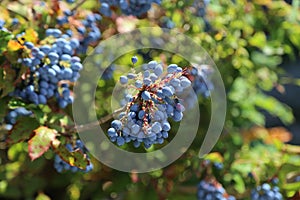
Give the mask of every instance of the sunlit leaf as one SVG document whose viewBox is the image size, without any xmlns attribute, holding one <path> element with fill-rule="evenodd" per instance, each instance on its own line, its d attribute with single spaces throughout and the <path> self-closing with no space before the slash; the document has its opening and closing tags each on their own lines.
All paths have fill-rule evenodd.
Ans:
<svg viewBox="0 0 300 200">
<path fill-rule="evenodd" d="M 285 183 L 287 184 L 283 185 L 283 189 L 287 190 L 298 191 L 300 190 L 300 182 L 295 182 L 293 183 Z"/>
<path fill-rule="evenodd" d="M 207 155 L 205 157 L 206 160 L 211 160 L 209 161 L 215 162 L 222 163 L 224 160 L 223 156 L 218 152 L 214 152 L 210 153 Z"/>
<path fill-rule="evenodd" d="M 262 53 L 257 51 L 253 51 L 251 54 L 251 58 L 255 64 L 265 66 L 271 67 L 275 67 L 282 63 L 282 58 L 279 56 L 268 56 Z"/>
<path fill-rule="evenodd" d="M 261 32 L 256 32 L 258 33 L 255 33 L 253 37 L 249 39 L 249 41 L 250 45 L 258 47 L 262 47 L 266 45 L 266 37 L 265 33 Z"/>
<path fill-rule="evenodd" d="M 16 51 L 21 49 L 22 48 L 24 47 L 17 41 L 15 40 L 10 40 L 8 43 L 7 47 L 9 51 Z"/>
<path fill-rule="evenodd" d="M 43 193 L 39 193 L 35 200 L 51 200 L 51 198 L 45 194 Z"/>
<path fill-rule="evenodd" d="M 255 99 L 255 105 L 258 107 L 263 109 L 267 111 L 271 114 L 275 116 L 277 116 L 281 119 L 283 123 L 288 124 L 292 123 L 294 119 L 294 117 L 291 108 L 277 100 L 276 98 L 260 93 L 261 94 L 256 94 Z"/>
<path fill-rule="evenodd" d="M 38 35 L 36 31 L 35 31 L 31 28 L 30 28 L 25 31 L 25 35 L 23 36 L 26 42 L 27 41 L 32 42 L 32 43 L 36 43 L 38 40 Z"/>
<path fill-rule="evenodd" d="M 28 141 L 28 149 L 31 160 L 34 160 L 38 158 L 42 155 L 48 150 L 51 145 L 52 142 L 55 138 L 57 133 L 56 130 L 52 129 L 47 128 L 49 127 L 42 126 L 34 130 L 35 135 Z"/>
<path fill-rule="evenodd" d="M 242 176 L 238 174 L 234 174 L 233 177 L 234 183 L 235 181 L 235 187 L 234 185 L 235 190 L 239 192 L 240 193 L 246 192 L 245 191 L 245 184 Z"/>
</svg>

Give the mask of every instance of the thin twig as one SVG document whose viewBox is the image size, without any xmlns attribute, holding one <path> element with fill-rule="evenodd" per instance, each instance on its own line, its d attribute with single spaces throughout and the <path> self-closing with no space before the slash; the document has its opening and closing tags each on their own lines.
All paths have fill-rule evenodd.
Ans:
<svg viewBox="0 0 300 200">
<path fill-rule="evenodd" d="M 83 131 L 85 131 L 90 129 L 96 126 L 98 126 L 104 123 L 105 123 L 113 118 L 114 115 L 119 113 L 125 110 L 125 107 L 121 108 L 108 115 L 101 118 L 97 121 L 86 124 L 75 126 L 74 125 L 73 130 L 78 132 Z"/>
<path fill-rule="evenodd" d="M 195 186 L 179 186 L 177 187 L 176 188 L 177 192 L 181 193 L 190 194 L 195 194 L 197 191 L 197 187 Z"/>
<path fill-rule="evenodd" d="M 74 8 L 71 9 L 72 13 L 74 11 L 84 3 L 85 3 L 86 0 L 82 0 L 80 1 L 76 4 Z"/>
</svg>

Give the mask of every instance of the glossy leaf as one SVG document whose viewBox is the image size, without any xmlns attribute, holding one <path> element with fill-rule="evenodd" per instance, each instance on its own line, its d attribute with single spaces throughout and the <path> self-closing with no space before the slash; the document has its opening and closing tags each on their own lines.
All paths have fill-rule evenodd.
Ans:
<svg viewBox="0 0 300 200">
<path fill-rule="evenodd" d="M 23 141 L 30 138 L 30 137 L 33 133 L 33 131 L 39 127 L 39 123 L 33 118 L 25 117 L 19 117 L 17 122 L 9 133 L 7 141 L 8 144 L 13 144 L 18 142 Z"/>
<path fill-rule="evenodd" d="M 85 170 L 89 162 L 86 158 L 86 155 L 79 149 L 75 149 L 75 150 L 70 152 L 65 146 L 66 145 L 62 145 L 58 140 L 54 140 L 54 141 L 52 144 L 52 146 L 54 150 L 61 158 L 63 160 L 72 166 L 75 166 L 83 170 Z"/>
</svg>

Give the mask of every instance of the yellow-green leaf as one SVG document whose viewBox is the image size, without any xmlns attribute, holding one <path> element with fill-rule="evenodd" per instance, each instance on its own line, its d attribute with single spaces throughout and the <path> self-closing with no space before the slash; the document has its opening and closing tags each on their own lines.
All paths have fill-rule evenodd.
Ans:
<svg viewBox="0 0 300 200">
<path fill-rule="evenodd" d="M 57 153 L 61 158 L 61 159 L 68 163 L 69 165 L 78 167 L 79 168 L 83 170 L 85 170 L 88 164 L 89 164 L 89 160 L 87 160 L 86 154 L 85 154 L 79 149 L 74 150 L 76 151 L 71 151 L 71 152 L 63 145 L 58 141 L 55 140 L 52 144 L 52 146 L 56 154 Z"/>
</svg>

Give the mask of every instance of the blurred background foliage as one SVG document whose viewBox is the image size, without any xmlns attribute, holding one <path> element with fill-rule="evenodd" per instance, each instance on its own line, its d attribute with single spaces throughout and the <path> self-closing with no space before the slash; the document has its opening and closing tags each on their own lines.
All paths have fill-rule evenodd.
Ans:
<svg viewBox="0 0 300 200">
<path fill-rule="evenodd" d="M 182 0 L 163 0 L 161 6 L 153 5 L 150 11 L 141 17 L 123 16 L 119 12 L 111 18 L 104 17 L 99 26 L 102 32 L 102 40 L 115 34 L 130 31 L 136 28 L 149 26 L 175 29 L 189 36 L 207 51 L 220 70 L 226 88 L 228 105 L 226 122 L 222 136 L 212 152 L 203 159 L 199 159 L 197 153 L 210 119 L 210 99 L 200 98 L 201 120 L 199 134 L 187 152 L 179 159 L 168 167 L 149 173 L 141 174 L 120 172 L 109 168 L 92 158 L 94 169 L 88 173 L 79 172 L 75 173 L 69 172 L 57 173 L 53 168 L 54 152 L 48 151 L 40 158 L 32 162 L 28 156 L 28 146 L 26 142 L 15 143 L 8 147 L 2 141 L 0 147 L 0 198 L 5 199 L 36 199 L 40 200 L 53 199 L 152 199 L 196 199 L 197 183 L 203 179 L 214 179 L 221 183 L 228 193 L 239 199 L 249 199 L 251 189 L 265 182 L 273 184 L 274 179 L 278 180 L 277 184 L 285 198 L 299 199 L 300 180 L 300 146 L 288 144 L 292 139 L 292 134 L 284 127 L 266 128 L 266 113 L 279 118 L 283 125 L 290 125 L 294 120 L 293 111 L 289 106 L 269 94 L 272 89 L 284 95 L 286 83 L 300 86 L 300 79 L 285 76 L 285 68 L 280 67 L 283 62 L 299 60 L 300 38 L 300 18 L 298 0 L 290 4 L 284 1 L 260 0 L 212 0 L 206 5 L 204 1 Z M 38 22 L 29 20 L 33 10 L 42 16 L 42 21 L 50 26 L 57 26 L 51 16 L 54 12 L 53 7 L 38 6 L 31 1 L 7 1 L 3 0 L 0 7 L 1 17 L 9 21 L 13 17 L 19 18 L 20 24 L 17 33 L 33 28 L 43 39 L 43 33 Z M 179 63 L 183 66 L 187 64 L 182 58 L 155 50 L 146 49 L 133 52 L 118 59 L 114 64 L 120 64 L 129 67 L 131 55 L 140 57 L 137 65 L 153 60 L 162 60 L 167 63 Z M 115 73 L 112 80 L 100 80 L 98 85 L 100 89 L 96 94 L 98 117 L 104 116 L 110 112 L 106 105 L 110 105 L 109 93 L 117 81 L 120 74 Z M 99 2 L 90 0 L 82 3 L 78 8 L 84 12 L 98 12 Z M 0 105 L 0 117 L 4 116 L 7 109 L 6 105 L 7 99 L 3 98 Z M 40 120 L 44 117 L 51 117 L 51 113 L 39 108 L 42 114 Z M 71 107 L 68 107 L 64 114 L 71 116 Z M 91 52 L 96 44 L 88 48 Z M 75 8 L 77 2 L 71 5 Z"/>
</svg>

